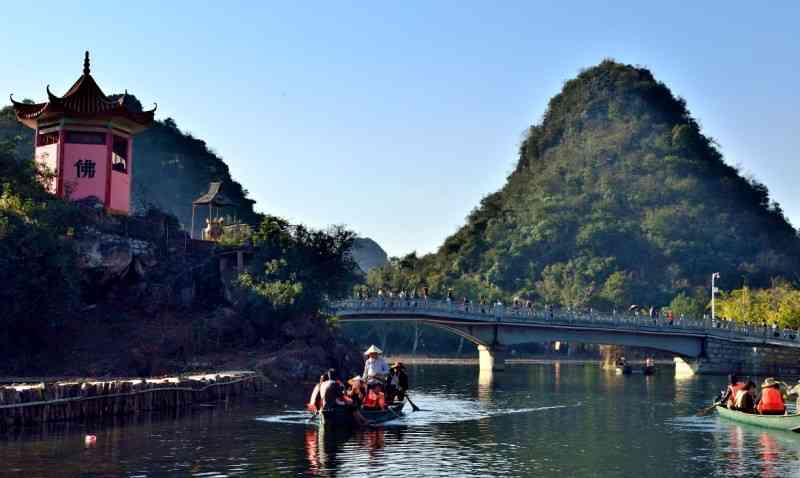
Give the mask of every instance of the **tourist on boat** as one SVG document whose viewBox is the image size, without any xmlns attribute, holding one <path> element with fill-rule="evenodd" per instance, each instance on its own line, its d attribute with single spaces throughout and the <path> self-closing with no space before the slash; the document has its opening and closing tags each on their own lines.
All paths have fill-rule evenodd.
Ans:
<svg viewBox="0 0 800 478">
<path fill-rule="evenodd" d="M 790 389 L 787 390 L 786 393 L 787 398 L 791 396 L 798 396 L 796 406 L 797 413 L 800 414 L 800 380 L 799 380 L 797 385 L 796 385 Z M 788 384 L 787 387 L 788 389 Z"/>
<path fill-rule="evenodd" d="M 368 410 L 383 410 L 386 406 L 386 401 L 385 396 L 379 383 L 375 383 L 369 384 L 368 382 L 366 396 L 363 402 L 363 409 Z"/>
<path fill-rule="evenodd" d="M 307 408 L 310 412 L 315 413 L 322 409 L 322 402 L 321 387 L 322 383 L 326 380 L 326 374 L 322 374 L 319 379 L 318 383 L 317 383 L 312 391 L 311 396 L 307 405 Z"/>
<path fill-rule="evenodd" d="M 366 380 L 368 384 L 376 382 L 384 383 L 389 373 L 389 367 L 386 361 L 381 357 L 382 351 L 374 345 L 371 345 L 364 354 L 368 357 L 366 360 L 362 377 Z"/>
<path fill-rule="evenodd" d="M 785 406 L 780 389 L 780 384 L 773 378 L 767 378 L 762 385 L 762 393 L 759 401 L 757 407 L 758 412 L 763 415 L 781 415 L 785 414 Z"/>
<path fill-rule="evenodd" d="M 340 381 L 336 380 L 335 371 L 331 370 L 322 375 L 326 378 L 320 385 L 320 393 L 322 397 L 322 409 L 332 409 L 338 406 L 345 406 L 346 402 L 344 398 L 344 388 Z"/>
<path fill-rule="evenodd" d="M 719 401 L 719 403 L 723 403 L 728 409 L 733 407 L 735 398 L 738 391 L 745 390 L 746 384 L 745 382 L 739 380 L 739 378 L 734 374 L 729 374 L 729 383 L 727 388 L 722 396 Z"/>
<path fill-rule="evenodd" d="M 732 405 L 729 408 L 747 413 L 756 413 L 756 384 L 749 380 L 744 386 L 744 387 L 736 391 Z"/>
<path fill-rule="evenodd" d="M 346 394 L 347 408 L 351 413 L 356 423 L 363 426 L 368 424 L 368 420 L 361 414 L 360 410 L 364 402 L 366 394 L 364 386 L 364 379 L 360 376 L 356 376 L 348 381 L 349 388 Z"/>
<path fill-rule="evenodd" d="M 405 394 L 408 389 L 408 377 L 405 371 L 404 365 L 400 362 L 395 362 L 390 369 L 386 389 L 386 401 L 390 403 L 396 400 L 401 401 L 405 399 Z"/>
</svg>

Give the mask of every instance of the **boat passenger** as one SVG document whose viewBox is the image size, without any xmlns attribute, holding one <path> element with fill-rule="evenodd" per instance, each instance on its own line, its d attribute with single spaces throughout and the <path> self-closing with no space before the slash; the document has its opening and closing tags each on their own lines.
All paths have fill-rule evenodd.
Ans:
<svg viewBox="0 0 800 478">
<path fill-rule="evenodd" d="M 748 381 L 742 389 L 737 390 L 734 399 L 731 409 L 740 411 L 746 413 L 756 413 L 756 386 L 754 382 Z"/>
<path fill-rule="evenodd" d="M 367 386 L 367 393 L 363 403 L 363 409 L 368 410 L 382 410 L 386 408 L 385 396 L 381 389 L 380 385 L 377 382 Z"/>
<path fill-rule="evenodd" d="M 307 407 L 310 412 L 315 413 L 322 409 L 322 396 L 320 391 L 321 385 L 326 379 L 326 374 L 322 374 L 319 379 L 319 382 L 317 383 L 312 391 Z"/>
<path fill-rule="evenodd" d="M 781 415 L 785 414 L 785 406 L 780 389 L 780 384 L 773 378 L 767 378 L 762 385 L 762 394 L 757 406 L 758 412 L 763 415 Z"/>
<path fill-rule="evenodd" d="M 322 409 L 332 409 L 338 406 L 344 406 L 346 403 L 344 399 L 344 390 L 342 384 L 337 380 L 335 380 L 335 372 L 330 371 L 325 374 L 324 373 L 325 381 L 320 384 L 320 393 L 322 397 Z"/>
<path fill-rule="evenodd" d="M 368 384 L 378 381 L 381 383 L 385 382 L 389 372 L 389 368 L 387 362 L 381 357 L 382 351 L 374 345 L 371 345 L 364 354 L 368 357 L 366 360 L 362 377 L 366 380 Z"/>
<path fill-rule="evenodd" d="M 406 392 L 408 388 L 408 377 L 405 371 L 404 365 L 400 362 L 395 362 L 390 369 L 389 375 L 386 388 L 386 400 L 390 403 L 395 400 L 400 401 L 404 400 Z"/>
<path fill-rule="evenodd" d="M 363 404 L 365 396 L 364 387 L 364 381 L 361 376 L 356 376 L 348 381 L 349 389 L 346 395 L 348 409 L 351 413 L 356 423 L 363 426 L 369 423 L 367 419 L 361 414 L 360 410 Z"/>
<path fill-rule="evenodd" d="M 797 396 L 797 402 L 796 407 L 797 413 L 800 413 L 800 381 L 797 382 L 799 383 L 787 391 L 787 397 L 792 396 Z"/>
<path fill-rule="evenodd" d="M 729 374 L 729 383 L 727 388 L 722 396 L 718 402 L 725 404 L 726 408 L 732 408 L 734 404 L 735 397 L 737 392 L 745 389 L 746 383 L 742 381 L 734 374 Z"/>
</svg>

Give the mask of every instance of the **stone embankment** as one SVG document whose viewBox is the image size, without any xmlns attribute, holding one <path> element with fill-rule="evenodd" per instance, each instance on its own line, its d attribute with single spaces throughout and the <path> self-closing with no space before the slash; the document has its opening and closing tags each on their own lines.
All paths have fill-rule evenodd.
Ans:
<svg viewBox="0 0 800 478">
<path fill-rule="evenodd" d="M 123 379 L 102 381 L 84 380 L 0 386 L 0 431 L 17 427 L 59 421 L 75 421 L 137 415 L 153 411 L 174 411 L 202 403 L 225 401 L 233 397 L 260 390 L 264 379 L 257 373 L 245 371 L 219 373 L 144 379 Z"/>
<path fill-rule="evenodd" d="M 675 357 L 676 370 L 678 374 L 690 373 L 695 374 L 721 374 L 736 373 L 761 376 L 793 376 L 800 375 L 800 349 L 796 348 L 773 346 L 763 342 L 729 341 L 710 339 L 705 340 L 703 355 L 696 359 Z"/>
</svg>

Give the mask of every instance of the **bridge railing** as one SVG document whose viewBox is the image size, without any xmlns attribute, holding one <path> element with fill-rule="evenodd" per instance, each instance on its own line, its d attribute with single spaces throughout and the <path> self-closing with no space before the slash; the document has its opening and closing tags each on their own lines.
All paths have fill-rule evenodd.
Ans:
<svg viewBox="0 0 800 478">
<path fill-rule="evenodd" d="M 372 313 L 383 315 L 392 315 L 398 313 L 412 314 L 417 313 L 447 316 L 464 320 L 489 321 L 508 323 L 537 323 L 570 326 L 597 326 L 640 331 L 666 331 L 670 330 L 700 333 L 725 338 L 738 339 L 757 338 L 778 343 L 783 342 L 800 343 L 797 331 L 790 329 L 775 329 L 768 327 L 741 324 L 729 321 L 678 317 L 670 321 L 664 318 L 652 318 L 626 313 L 606 314 L 593 311 L 588 312 L 560 309 L 505 306 L 501 304 L 479 304 L 419 298 L 378 298 L 376 299 L 351 299 L 332 303 L 330 309 L 331 314 Z"/>
</svg>

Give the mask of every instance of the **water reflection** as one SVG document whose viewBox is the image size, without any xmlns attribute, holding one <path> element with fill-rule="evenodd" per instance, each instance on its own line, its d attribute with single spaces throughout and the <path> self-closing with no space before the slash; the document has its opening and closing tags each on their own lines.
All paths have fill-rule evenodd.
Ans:
<svg viewBox="0 0 800 478">
<path fill-rule="evenodd" d="M 492 390 L 494 386 L 495 373 L 490 370 L 481 369 L 479 372 L 478 385 L 478 396 L 480 401 L 486 403 L 491 402 L 492 396 Z"/>
<path fill-rule="evenodd" d="M 475 367 L 426 366 L 411 369 L 415 401 L 423 410 L 377 428 L 340 432 L 318 429 L 298 406 L 303 401 L 266 401 L 172 419 L 155 419 L 95 428 L 73 425 L 33 436 L 24 434 L 0 439 L 0 474 L 16 469 L 21 476 L 56 478 L 62 476 L 337 476 L 686 476 L 699 478 L 741 476 L 800 476 L 800 437 L 793 434 L 767 431 L 722 420 L 715 416 L 698 417 L 694 414 L 718 392 L 726 377 L 697 377 L 683 381 L 663 372 L 651 377 L 614 375 L 595 366 L 564 364 L 515 365 L 495 374 L 478 373 Z M 87 449 L 84 445 L 85 433 L 97 433 L 97 446 Z"/>
</svg>

